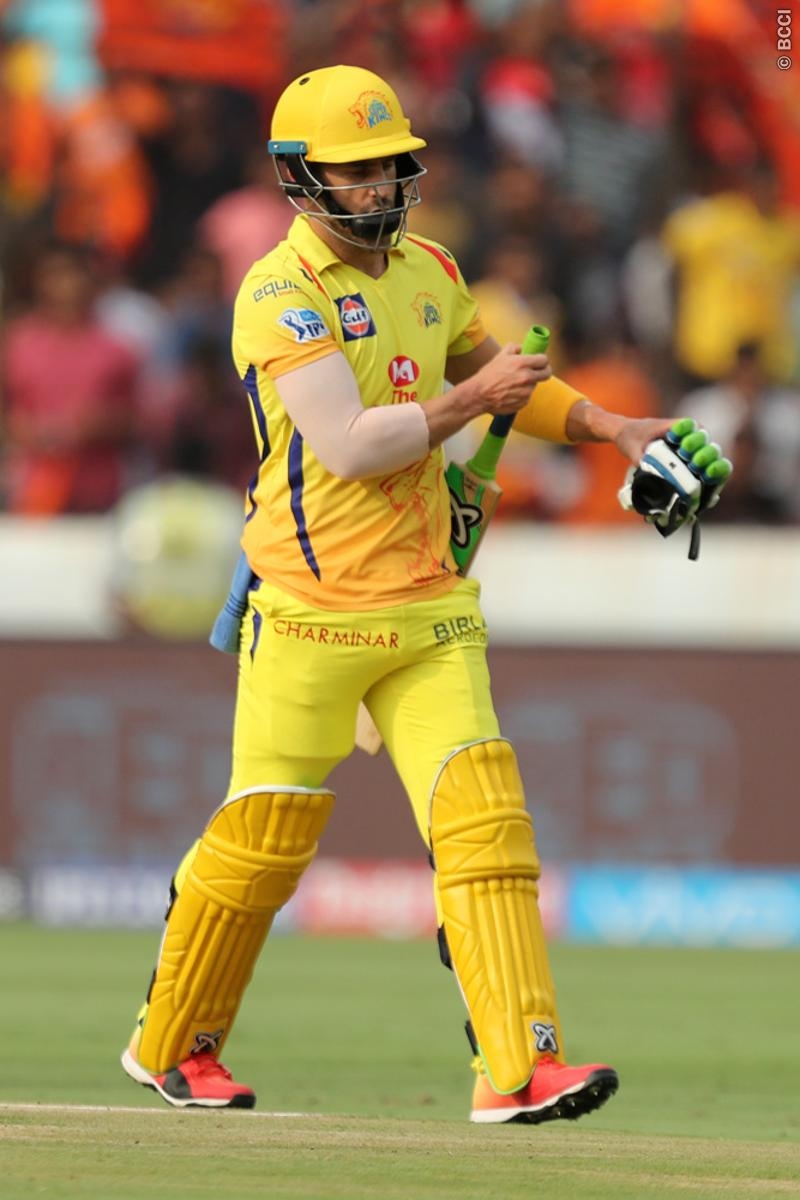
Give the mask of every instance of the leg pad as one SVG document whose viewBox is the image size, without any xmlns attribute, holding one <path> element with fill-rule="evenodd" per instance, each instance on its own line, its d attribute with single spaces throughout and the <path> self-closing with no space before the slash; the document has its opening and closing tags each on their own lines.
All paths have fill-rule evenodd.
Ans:
<svg viewBox="0 0 800 1200">
<path fill-rule="evenodd" d="M 486 1071 L 497 1092 L 514 1092 L 528 1081 L 540 1052 L 560 1057 L 561 1040 L 554 991 L 538 904 L 539 862 L 513 747 L 506 740 L 494 739 L 465 746 L 446 760 L 437 778 L 431 801 L 430 832 L 446 941 Z"/>
<path fill-rule="evenodd" d="M 200 841 L 169 914 L 137 1052 L 138 1061 L 149 1071 L 163 1073 L 195 1052 L 220 1050 L 232 1024 L 259 954 L 277 911 L 290 899 L 317 850 L 317 842 L 333 806 L 334 794 L 323 789 L 289 792 L 264 789 L 231 798 L 214 814 Z"/>
</svg>

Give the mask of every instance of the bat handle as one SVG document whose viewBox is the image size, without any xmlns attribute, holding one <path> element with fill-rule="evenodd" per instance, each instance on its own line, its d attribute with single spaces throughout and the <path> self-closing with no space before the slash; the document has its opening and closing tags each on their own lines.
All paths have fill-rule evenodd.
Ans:
<svg viewBox="0 0 800 1200">
<path fill-rule="evenodd" d="M 504 438 L 508 435 L 513 423 L 515 414 L 511 413 L 507 414 L 500 414 L 493 417 L 489 427 L 489 433 L 498 438 Z"/>
<path fill-rule="evenodd" d="M 472 470 L 482 478 L 489 479 L 493 478 L 504 439 L 508 436 L 513 424 L 515 413 L 497 415 L 492 418 L 487 435 L 469 465 Z M 550 330 L 545 326 L 533 325 L 522 342 L 522 353 L 533 354 L 546 352 L 550 338 Z"/>
<path fill-rule="evenodd" d="M 550 338 L 550 331 L 548 327 L 540 325 L 534 325 L 530 329 L 522 342 L 522 354 L 534 354 L 546 352 Z M 494 417 L 491 422 L 489 432 L 500 439 L 507 436 L 512 426 L 515 414 L 501 414 Z"/>
<path fill-rule="evenodd" d="M 522 353 L 529 354 L 545 353 L 548 347 L 551 334 L 548 327 L 541 325 L 533 325 L 523 339 L 522 348 Z"/>
</svg>

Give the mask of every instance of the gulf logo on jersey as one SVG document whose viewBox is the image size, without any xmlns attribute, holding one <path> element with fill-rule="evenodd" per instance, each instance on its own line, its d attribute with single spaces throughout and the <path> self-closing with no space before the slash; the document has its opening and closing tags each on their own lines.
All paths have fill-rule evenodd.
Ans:
<svg viewBox="0 0 800 1200">
<path fill-rule="evenodd" d="M 335 302 L 338 308 L 345 341 L 358 340 L 366 337 L 375 336 L 376 330 L 371 314 L 360 293 L 336 298 Z"/>
</svg>

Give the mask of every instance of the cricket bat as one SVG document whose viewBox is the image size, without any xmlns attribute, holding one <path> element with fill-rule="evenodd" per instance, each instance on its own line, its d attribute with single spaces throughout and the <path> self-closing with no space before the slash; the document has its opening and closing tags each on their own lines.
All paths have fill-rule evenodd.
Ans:
<svg viewBox="0 0 800 1200">
<path fill-rule="evenodd" d="M 446 469 L 445 478 L 450 493 L 451 515 L 451 549 L 460 575 L 466 575 L 502 494 L 495 478 L 498 462 L 514 420 L 514 414 L 496 415 L 476 452 L 465 464 L 451 462 Z M 527 333 L 522 345 L 522 354 L 536 354 L 546 352 L 551 334 L 548 327 L 535 325 Z"/>
<path fill-rule="evenodd" d="M 450 495 L 451 517 L 451 549 L 460 575 L 466 575 L 474 559 L 481 541 L 502 494 L 495 477 L 499 459 L 512 426 L 515 414 L 496 415 L 476 452 L 465 464 L 450 462 L 444 475 Z M 356 727 L 356 746 L 372 755 L 378 754 L 383 740 L 363 703 L 359 709 Z M 551 332 L 546 326 L 534 325 L 525 336 L 522 346 L 522 353 L 535 354 L 547 352 Z"/>
</svg>

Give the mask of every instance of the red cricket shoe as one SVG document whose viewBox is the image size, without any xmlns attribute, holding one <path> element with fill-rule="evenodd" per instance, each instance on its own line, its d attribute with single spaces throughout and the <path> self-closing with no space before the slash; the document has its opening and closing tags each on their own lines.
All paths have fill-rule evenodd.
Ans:
<svg viewBox="0 0 800 1200">
<path fill-rule="evenodd" d="M 477 1123 L 496 1123 L 511 1122 L 535 1124 L 557 1119 L 576 1119 L 598 1108 L 617 1091 L 619 1084 L 617 1073 L 610 1067 L 603 1064 L 580 1065 L 575 1067 L 562 1064 L 549 1056 L 544 1056 L 538 1060 L 530 1080 L 524 1087 L 510 1094 L 500 1094 L 494 1090 L 485 1074 L 479 1073 L 475 1084 L 470 1121 Z"/>
<path fill-rule="evenodd" d="M 256 1100 L 255 1093 L 249 1088 L 233 1081 L 231 1074 L 209 1051 L 194 1054 L 175 1067 L 162 1074 L 151 1074 L 139 1063 L 128 1047 L 122 1054 L 121 1062 L 128 1075 L 137 1082 L 154 1090 L 168 1103 L 176 1107 L 253 1108 Z"/>
</svg>

